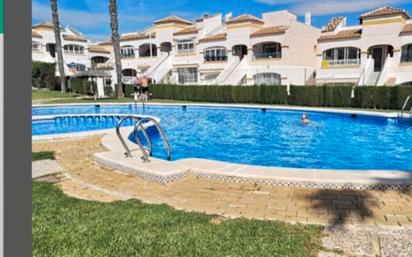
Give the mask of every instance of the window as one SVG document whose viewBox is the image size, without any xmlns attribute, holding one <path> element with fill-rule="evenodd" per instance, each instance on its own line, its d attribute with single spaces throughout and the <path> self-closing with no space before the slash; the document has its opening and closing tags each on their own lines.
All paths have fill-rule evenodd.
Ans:
<svg viewBox="0 0 412 257">
<path fill-rule="evenodd" d="M 328 61 L 330 65 L 359 65 L 360 63 L 360 49 L 353 47 L 343 47 L 339 48 L 335 48 L 324 51 L 323 55 L 323 59 L 324 61 Z"/>
<path fill-rule="evenodd" d="M 144 44 L 140 46 L 139 47 L 139 57 L 150 57 L 157 56 L 157 49 L 156 45 L 152 44 Z"/>
<path fill-rule="evenodd" d="M 74 70 L 77 71 L 84 71 L 86 70 L 86 66 L 82 64 L 78 63 L 70 63 L 68 66 L 69 68 Z"/>
<path fill-rule="evenodd" d="M 274 73 L 259 73 L 261 74 L 256 74 L 254 77 L 254 84 L 257 85 L 280 85 L 281 83 L 281 78 L 280 74 Z"/>
<path fill-rule="evenodd" d="M 178 54 L 179 53 L 189 53 L 194 52 L 194 41 L 192 40 L 182 40 L 177 43 Z"/>
<path fill-rule="evenodd" d="M 135 55 L 134 51 L 134 47 L 132 46 L 123 46 L 122 48 L 121 46 L 120 52 L 122 57 L 134 57 Z"/>
<path fill-rule="evenodd" d="M 64 53 L 67 54 L 73 54 L 80 55 L 84 54 L 84 47 L 79 45 L 71 44 L 67 45 L 65 45 L 64 48 Z"/>
<path fill-rule="evenodd" d="M 128 77 L 135 77 L 137 75 L 137 71 L 133 69 L 125 69 L 122 71 L 122 75 Z"/>
<path fill-rule="evenodd" d="M 254 54 L 256 58 L 281 58 L 281 45 L 278 43 L 263 43 L 255 46 L 254 47 Z"/>
<path fill-rule="evenodd" d="M 197 83 L 198 81 L 198 75 L 197 68 L 181 68 L 179 69 L 178 70 L 178 82 L 181 84 L 193 83 Z"/>
<path fill-rule="evenodd" d="M 38 42 L 33 41 L 32 44 L 32 51 L 37 52 L 41 51 L 41 44 Z"/>
<path fill-rule="evenodd" d="M 226 61 L 227 59 L 227 53 L 225 48 L 223 47 L 213 47 L 205 49 L 204 56 L 204 58 L 205 62 L 214 61 Z"/>
<path fill-rule="evenodd" d="M 91 58 L 92 62 L 96 64 L 99 63 L 104 63 L 109 59 L 108 57 L 100 56 L 95 56 Z"/>
<path fill-rule="evenodd" d="M 402 62 L 412 62 L 412 44 L 410 44 L 402 46 L 401 61 Z"/>
</svg>

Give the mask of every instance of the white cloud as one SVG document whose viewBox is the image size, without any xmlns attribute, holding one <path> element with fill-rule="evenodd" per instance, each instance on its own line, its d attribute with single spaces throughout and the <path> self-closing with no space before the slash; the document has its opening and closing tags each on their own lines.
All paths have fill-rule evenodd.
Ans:
<svg viewBox="0 0 412 257">
<path fill-rule="evenodd" d="M 344 1 L 340 0 L 326 0 L 322 1 L 300 0 L 255 0 L 255 1 L 266 4 L 271 5 L 283 5 L 288 4 L 290 10 L 299 15 L 301 15 L 309 11 L 314 15 L 327 15 L 345 13 L 366 11 L 383 6 L 388 5 L 396 5 L 402 2 L 404 0 L 348 0 Z"/>
<path fill-rule="evenodd" d="M 104 12 L 90 12 L 78 10 L 63 9 L 59 9 L 59 13 L 60 23 L 63 25 L 69 25 L 73 27 L 86 29 L 101 28 L 101 26 L 109 26 L 109 14 Z M 51 11 L 49 5 L 43 4 L 33 1 L 32 6 L 32 18 L 40 20 L 51 20 Z M 119 14 L 119 20 L 120 24 L 125 23 L 147 22 L 152 21 L 155 17 L 148 15 L 131 15 Z"/>
</svg>

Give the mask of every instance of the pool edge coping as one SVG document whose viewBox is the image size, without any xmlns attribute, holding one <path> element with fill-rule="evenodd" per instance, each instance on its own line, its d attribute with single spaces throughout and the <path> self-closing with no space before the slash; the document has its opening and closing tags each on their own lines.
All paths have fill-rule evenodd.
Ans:
<svg viewBox="0 0 412 257">
<path fill-rule="evenodd" d="M 149 102 L 144 105 L 151 106 L 179 106 L 208 107 L 222 107 L 233 108 L 256 109 L 281 110 L 302 111 L 306 111 L 326 113 L 347 114 L 355 114 L 375 117 L 392 118 L 397 118 L 399 112 L 394 111 L 388 112 L 381 112 L 369 110 L 351 110 L 340 108 L 317 107 L 295 106 L 272 105 L 258 104 L 235 104 L 213 103 L 165 103 Z M 55 107 L 70 106 L 85 106 L 108 105 L 106 106 L 115 105 L 135 105 L 135 102 L 126 102 L 124 103 L 85 103 L 51 104 L 33 104 L 32 107 L 50 107 L 57 106 Z M 140 107 L 141 103 L 138 104 Z"/>
<path fill-rule="evenodd" d="M 282 186 L 323 189 L 388 190 L 412 190 L 412 177 L 409 171 L 386 170 L 381 170 L 377 171 L 371 170 L 345 170 L 323 169 L 312 169 L 272 167 L 242 164 L 211 160 L 199 158 L 186 158 L 173 161 L 167 161 L 160 159 L 151 157 L 149 163 L 144 163 L 141 159 L 141 155 L 138 151 L 131 159 L 124 156 L 124 150 L 113 131 L 104 135 L 102 139 L 102 145 L 106 147 L 109 151 L 97 153 L 94 156 L 95 163 L 155 182 L 162 184 L 166 184 L 177 181 L 190 174 L 200 177 L 228 182 L 243 183 L 252 183 L 275 186 Z M 131 148 L 133 143 L 129 142 Z M 122 133 L 128 133 L 123 130 Z"/>
</svg>

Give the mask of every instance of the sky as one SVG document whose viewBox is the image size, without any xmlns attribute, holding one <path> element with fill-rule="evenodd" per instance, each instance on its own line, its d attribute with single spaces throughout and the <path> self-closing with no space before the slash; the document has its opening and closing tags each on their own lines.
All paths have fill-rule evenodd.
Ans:
<svg viewBox="0 0 412 257">
<path fill-rule="evenodd" d="M 221 13 L 224 15 L 231 12 L 235 16 L 247 13 L 261 17 L 260 13 L 287 9 L 298 15 L 298 20 L 303 21 L 305 12 L 312 12 L 312 25 L 321 28 L 334 16 L 347 16 L 347 25 L 357 25 L 360 14 L 387 5 L 407 10 L 412 17 L 412 0 L 320 0 L 316 1 L 304 0 L 189 0 L 117 0 L 119 13 L 119 28 L 121 33 L 135 32 L 151 26 L 154 20 L 171 15 L 176 15 L 189 20 L 194 20 L 205 14 Z M 109 38 L 110 34 L 108 0 L 58 0 L 58 5 L 61 25 L 68 25 L 75 28 L 93 41 L 101 41 Z M 49 0 L 32 0 L 32 25 L 45 20 L 51 20 L 51 14 Z"/>
</svg>

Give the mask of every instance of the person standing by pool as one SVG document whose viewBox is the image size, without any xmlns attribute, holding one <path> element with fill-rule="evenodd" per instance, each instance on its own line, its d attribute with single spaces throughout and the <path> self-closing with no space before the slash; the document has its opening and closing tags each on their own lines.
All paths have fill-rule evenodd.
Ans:
<svg viewBox="0 0 412 257">
<path fill-rule="evenodd" d="M 149 81 L 146 75 L 145 74 L 141 80 L 141 84 L 143 97 L 144 102 L 145 101 L 149 100 L 148 99 L 149 83 Z"/>
<path fill-rule="evenodd" d="M 134 80 L 134 100 L 137 101 L 141 94 L 141 80 L 139 75 L 136 75 L 135 79 Z"/>
</svg>

